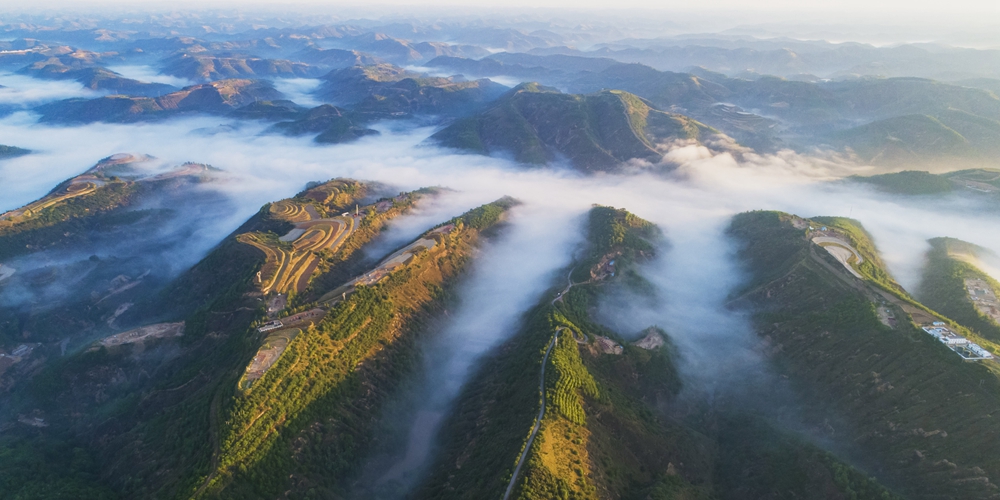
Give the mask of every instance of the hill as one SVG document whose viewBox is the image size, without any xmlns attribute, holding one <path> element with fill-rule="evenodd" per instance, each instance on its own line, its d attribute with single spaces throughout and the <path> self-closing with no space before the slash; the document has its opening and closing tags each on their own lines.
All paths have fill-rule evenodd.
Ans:
<svg viewBox="0 0 1000 500">
<path fill-rule="evenodd" d="M 501 222 L 509 200 L 491 204 L 435 228 L 372 269 L 361 251 L 385 226 L 386 222 L 407 210 L 422 194 L 406 193 L 361 208 L 354 229 L 324 249 L 305 249 L 319 230 L 376 188 L 347 179 L 310 186 L 294 198 L 266 206 L 204 259 L 163 291 L 159 298 L 137 306 L 144 319 L 157 312 L 183 324 L 183 336 L 96 346 L 50 365 L 17 392 L 17 405 L 0 411 L 5 422 L 28 406 L 50 429 L 46 443 L 54 449 L 77 448 L 75 461 L 57 486 L 109 491 L 121 497 L 247 497 L 292 490 L 297 497 L 318 489 L 325 495 L 343 488 L 357 461 L 345 459 L 363 452 L 370 416 L 415 358 L 417 340 L 429 322 L 440 313 L 451 284 L 468 262 L 481 232 Z M 309 226 L 286 246 L 292 252 L 312 252 L 322 257 L 308 288 L 302 293 L 261 292 L 273 275 L 273 255 L 244 237 L 293 231 L 304 224 Z M 30 448 L 43 440 L 26 425 L 2 434 L 4 471 L 12 471 L 34 459 Z M 8 491 L 27 492 L 50 486 L 40 480 L 49 465 L 42 463 L 35 474 L 2 476 Z M 248 420 L 244 408 L 264 404 L 269 414 Z M 81 476 L 68 471 L 100 469 L 100 475 Z M 327 284 L 338 291 L 326 299 Z M 289 473 L 307 480 L 289 482 Z M 51 466 L 57 468 L 64 462 L 53 458 Z M 314 444 L 300 449 L 303 438 Z M 275 248 L 287 248 L 276 237 Z M 332 455 L 346 460 L 325 460 Z"/>
<path fill-rule="evenodd" d="M 909 195 L 939 195 L 961 190 L 968 194 L 991 195 L 1000 192 L 1000 171 L 989 169 L 968 169 L 939 174 L 934 174 L 924 171 L 917 171 L 907 170 L 894 173 L 869 176 L 853 176 L 847 179 L 850 182 L 862 183 L 870 185 L 881 191 L 894 194 Z"/>
<path fill-rule="evenodd" d="M 0 282 L 0 349 L 13 349 L 26 342 L 80 342 L 89 337 L 117 329 L 128 321 L 122 316 L 142 295 L 155 293 L 172 272 L 170 267 L 179 257 L 171 253 L 184 245 L 179 243 L 218 209 L 222 198 L 209 184 L 221 174 L 207 165 L 185 164 L 155 175 L 139 166 L 150 158 L 139 155 L 118 154 L 105 159 L 86 172 L 62 183 L 46 196 L 25 206 L 0 215 Z M 187 212 L 181 200 L 198 205 L 201 215 Z M 0 367 L 0 388 L 6 387 L 11 379 L 1 376 L 4 370 Z M 172 227 L 172 233 L 164 234 L 164 227 Z"/>
<path fill-rule="evenodd" d="M 13 146 L 4 145 L 0 145 L 0 160 L 12 158 L 29 154 L 32 152 L 26 149 Z"/>
<path fill-rule="evenodd" d="M 656 227 L 626 211 L 597 206 L 590 211 L 586 254 L 574 266 L 570 285 L 550 294 L 526 315 L 521 332 L 491 354 L 468 385 L 444 425 L 442 453 L 414 498 L 656 498 L 762 498 L 777 490 L 796 498 L 895 498 L 881 486 L 858 471 L 795 436 L 779 430 L 757 417 L 724 409 L 724 402 L 707 411 L 683 405 L 678 398 L 685 383 L 677 365 L 678 353 L 667 332 L 655 327 L 627 334 L 641 340 L 629 342 L 591 316 L 599 301 L 627 290 L 646 290 L 638 264 L 654 256 L 659 233 Z"/>
<path fill-rule="evenodd" d="M 157 83 L 149 83 L 127 78 L 117 73 L 104 68 L 91 66 L 83 67 L 77 67 L 73 61 L 65 61 L 69 56 L 47 58 L 23 68 L 18 72 L 35 78 L 55 80 L 73 80 L 92 90 L 109 92 L 115 94 L 134 96 L 155 97 L 176 91 L 176 87 L 169 85 Z"/>
<path fill-rule="evenodd" d="M 995 342 L 1000 342 L 1000 305 L 996 299 L 1000 284 L 978 267 L 982 259 L 997 260 L 997 256 L 984 248 L 951 238 L 936 238 L 930 240 L 931 248 L 928 252 L 920 285 L 916 293 L 922 302 L 969 327 L 980 335 Z"/>
<path fill-rule="evenodd" d="M 46 104 L 35 109 L 40 115 L 40 122 L 65 123 L 116 122 L 123 123 L 163 119 L 187 113 L 225 114 L 243 106 L 259 101 L 272 101 L 281 99 L 282 95 L 269 82 L 236 79 L 191 86 L 156 98 L 122 96 L 118 95 L 92 99 L 75 98 Z"/>
<path fill-rule="evenodd" d="M 419 114 L 431 115 L 458 116 L 471 114 L 495 99 L 509 89 L 489 80 L 465 81 L 451 78 L 427 77 L 387 64 L 370 66 L 356 66 L 332 71 L 321 78 L 323 82 L 315 94 L 330 103 L 348 108 L 357 113 L 377 118 L 401 117 Z"/>
<path fill-rule="evenodd" d="M 322 105 L 294 115 L 294 120 L 277 123 L 268 130 L 272 132 L 277 132 L 292 136 L 317 134 L 314 141 L 322 143 L 338 143 L 347 142 L 364 136 L 377 135 L 378 131 L 363 126 L 368 120 L 354 113 L 332 105 Z"/>
<path fill-rule="evenodd" d="M 657 162 L 662 155 L 661 146 L 665 143 L 677 141 L 695 141 L 716 131 L 702 124 L 684 116 L 657 110 L 638 97 L 621 91 L 609 91 L 587 95 L 566 94 L 535 84 L 522 84 L 499 99 L 487 109 L 475 116 L 460 120 L 435 134 L 432 139 L 445 146 L 486 154 L 508 154 L 518 161 L 531 164 L 543 164 L 564 158 L 576 168 L 589 172 L 618 169 L 622 163 L 635 159 Z"/>
<path fill-rule="evenodd" d="M 261 58 L 248 55 L 224 53 L 217 55 L 183 52 L 164 59 L 161 63 L 161 69 L 164 73 L 197 82 L 209 82 L 217 80 L 239 78 L 312 78 L 322 74 L 323 70 L 305 63 L 286 60 Z"/>
<path fill-rule="evenodd" d="M 781 376 L 788 377 L 802 402 L 804 415 L 830 424 L 829 435 L 853 446 L 852 458 L 908 498 L 988 498 L 995 494 L 990 478 L 1000 473 L 1000 464 L 994 459 L 992 437 L 998 430 L 990 418 L 970 419 L 972 415 L 988 416 L 1000 406 L 1000 386 L 994 361 L 966 362 L 944 344 L 916 327 L 936 320 L 995 351 L 996 345 L 915 301 L 895 283 L 881 264 L 874 246 L 858 224 L 846 219 L 820 218 L 807 221 L 778 212 L 749 212 L 734 217 L 729 233 L 741 249 L 738 255 L 751 279 L 734 302 L 750 312 L 757 333 L 770 347 L 768 357 Z M 856 251 L 855 258 L 829 245 L 839 240 L 838 246 Z M 820 240 L 808 227 L 827 227 Z"/>
</svg>

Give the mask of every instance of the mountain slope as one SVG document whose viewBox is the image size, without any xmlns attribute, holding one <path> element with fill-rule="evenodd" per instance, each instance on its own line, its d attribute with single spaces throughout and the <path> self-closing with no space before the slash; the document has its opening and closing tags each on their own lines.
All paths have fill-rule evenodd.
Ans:
<svg viewBox="0 0 1000 500">
<path fill-rule="evenodd" d="M 136 304 L 130 313 L 146 321 L 183 321 L 183 336 L 148 340 L 114 346 L 100 346 L 68 356 L 48 366 L 17 392 L 14 406 L 0 409 L 5 423 L 27 408 L 44 418 L 57 444 L 81 449 L 79 456 L 90 456 L 99 465 L 100 475 L 89 477 L 89 485 L 109 487 L 123 498 L 189 498 L 213 469 L 213 443 L 219 443 L 222 412 L 230 410 L 239 380 L 267 337 L 255 329 L 279 312 L 286 321 L 299 305 L 292 296 L 287 311 L 272 298 L 263 303 L 256 275 L 267 262 L 267 256 L 252 246 L 238 241 L 239 235 L 253 232 L 288 231 L 290 211 L 272 211 L 269 204 L 202 260 L 156 296 Z M 324 263 L 316 269 L 317 280 L 323 276 L 351 276 L 364 272 L 362 248 L 384 228 L 387 221 L 407 210 L 420 194 L 402 194 L 389 204 L 364 206 L 363 223 L 333 250 L 323 255 Z M 350 180 L 337 180 L 313 186 L 289 201 L 320 211 L 342 213 L 376 188 Z M 2 435 L 5 443 L 38 444 L 37 435 L 24 425 Z M 394 272 L 393 286 L 409 280 L 407 266 Z M 20 477 L 17 482 L 33 488 L 41 476 Z M 24 459 L 21 453 L 0 455 L 5 464 Z"/>
<path fill-rule="evenodd" d="M 483 154 L 511 154 L 515 160 L 525 163 L 542 164 L 564 158 L 575 167 L 588 172 L 617 169 L 621 163 L 634 159 L 656 162 L 663 154 L 657 149 L 661 143 L 671 141 L 694 141 L 716 131 L 686 117 L 656 110 L 634 95 L 618 91 L 608 91 L 597 94 L 583 95 L 566 94 L 534 84 L 522 84 L 501 98 L 488 109 L 472 117 L 458 121 L 431 137 L 444 146 L 469 150 Z"/>
<path fill-rule="evenodd" d="M 996 304 L 996 294 L 1000 289 L 1000 285 L 986 273 L 977 267 L 983 258 L 997 260 L 995 255 L 983 248 L 953 238 L 936 238 L 930 240 L 931 248 L 928 252 L 926 262 L 917 295 L 925 304 L 960 322 L 987 339 L 1000 343 L 1000 304 Z"/>
<path fill-rule="evenodd" d="M 736 216 L 728 232 L 741 247 L 738 255 L 751 279 L 736 302 L 750 309 L 757 334 L 766 339 L 770 359 L 781 375 L 790 379 L 812 420 L 828 422 L 830 435 L 855 445 L 854 458 L 908 498 L 991 498 L 996 492 L 991 480 L 1000 474 L 1000 464 L 992 451 L 998 426 L 987 416 L 1000 409 L 1000 383 L 994 362 L 970 363 L 914 325 L 944 320 L 952 329 L 996 350 L 994 345 L 912 300 L 892 279 L 879 262 L 873 245 L 858 224 L 845 219 L 815 219 L 811 222 L 776 212 L 750 212 Z M 805 227 L 822 225 L 861 254 L 865 261 L 838 262 L 807 238 Z M 846 268 L 854 268 L 864 279 L 853 278 Z"/>
<path fill-rule="evenodd" d="M 780 490 L 790 498 L 896 498 L 874 481 L 830 455 L 748 413 L 726 409 L 722 400 L 709 410 L 691 408 L 691 398 L 680 404 L 677 396 L 685 384 L 677 366 L 677 352 L 665 331 L 652 327 L 639 333 L 637 342 L 628 342 L 591 316 L 600 299 L 634 289 L 650 292 L 637 265 L 654 255 L 659 234 L 656 227 L 626 211 L 597 206 L 590 212 L 586 253 L 574 266 L 572 284 L 548 295 L 526 315 L 521 331 L 488 357 L 468 385 L 444 425 L 442 453 L 414 498 L 508 498 L 528 499 L 555 498 L 639 498 L 668 499 L 761 498 Z"/>
<path fill-rule="evenodd" d="M 493 220 L 474 222 L 467 214 L 422 236 L 438 242 L 430 249 L 417 253 L 404 265 L 390 272 L 377 284 L 358 285 L 346 291 L 346 300 L 338 292 L 333 300 L 319 305 L 330 309 L 324 318 L 292 339 L 279 361 L 245 393 L 237 394 L 222 432 L 218 474 L 210 475 L 204 495 L 226 498 L 245 498 L 249 495 L 269 495 L 289 491 L 300 493 L 310 490 L 333 496 L 345 490 L 344 482 L 359 465 L 374 423 L 368 414 L 377 412 L 392 387 L 400 382 L 415 354 L 415 340 L 428 320 L 441 313 L 442 293 L 468 261 L 468 256 L 479 240 L 479 233 L 498 223 L 509 202 L 502 201 L 486 207 L 497 211 Z"/>
</svg>

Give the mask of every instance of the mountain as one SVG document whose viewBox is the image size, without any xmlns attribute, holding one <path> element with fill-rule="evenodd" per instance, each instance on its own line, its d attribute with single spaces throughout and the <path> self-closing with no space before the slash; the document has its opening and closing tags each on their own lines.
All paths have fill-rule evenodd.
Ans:
<svg viewBox="0 0 1000 500">
<path fill-rule="evenodd" d="M 585 253 L 571 268 L 569 282 L 553 288 L 525 317 L 519 332 L 487 357 L 442 425 L 443 450 L 412 498 L 693 498 L 764 498 L 777 490 L 796 498 L 897 498 L 875 481 L 795 435 L 776 430 L 770 423 L 750 414 L 737 412 L 721 401 L 711 409 L 692 409 L 678 397 L 686 383 L 677 363 L 677 350 L 668 333 L 652 325 L 640 332 L 614 332 L 592 315 L 599 302 L 618 296 L 650 292 L 639 265 L 653 258 L 663 238 L 655 226 L 624 210 L 598 206 L 590 210 Z"/>
<path fill-rule="evenodd" d="M 322 143 L 338 143 L 347 142 L 361 137 L 378 134 L 380 132 L 364 127 L 366 120 L 349 111 L 330 105 L 322 105 L 295 115 L 295 120 L 280 122 L 271 127 L 269 131 L 278 132 L 292 136 L 316 134 L 315 141 Z"/>
<path fill-rule="evenodd" d="M 993 159 L 1000 150 L 1000 122 L 956 111 L 938 117 L 926 115 L 909 115 L 890 118 L 840 132 L 833 136 L 834 140 L 846 146 L 863 162 L 880 165 L 926 165 L 948 161 L 962 165 L 977 164 L 995 164 Z"/>
<path fill-rule="evenodd" d="M 46 442 L 55 449 L 79 447 L 72 465 L 58 456 L 41 466 L 67 471 L 62 486 L 110 490 L 123 497 L 187 497 L 238 498 L 287 493 L 294 496 L 338 494 L 347 487 L 376 431 L 372 417 L 415 365 L 421 338 L 433 332 L 430 326 L 445 313 L 455 282 L 485 235 L 501 223 L 510 199 L 489 204 L 439 225 L 375 264 L 367 260 L 363 251 L 391 219 L 408 210 L 424 193 L 405 193 L 364 206 L 356 216 L 351 208 L 376 187 L 340 179 L 311 186 L 293 198 L 269 204 L 153 300 L 134 306 L 145 311 L 159 311 L 170 324 L 183 323 L 182 335 L 115 343 L 106 340 L 49 368 L 22 390 L 32 415 L 42 418 L 52 434 L 42 439 L 22 426 L 0 436 L 5 448 L 2 471 L 13 471 L 32 459 L 30 444 Z M 17 476 L 3 472 L 8 491 L 26 492 L 46 487 L 39 473 Z M 86 476 L 92 466 L 106 472 L 103 477 Z M 150 375 L 138 376 L 146 368 L 155 369 Z M 292 235 L 283 242 L 278 234 Z"/>
<path fill-rule="evenodd" d="M 960 190 L 965 193 L 979 195 L 993 195 L 1000 192 L 1000 170 L 990 169 L 968 169 L 938 174 L 934 174 L 924 171 L 915 171 L 907 170 L 893 173 L 870 176 L 853 176 L 848 178 L 848 182 L 856 182 L 870 185 L 881 191 L 888 193 L 906 195 L 936 195 L 945 194 Z"/>
<path fill-rule="evenodd" d="M 657 162 L 661 157 L 663 143 L 679 141 L 695 141 L 716 131 L 696 121 L 681 115 L 656 110 L 643 100 L 627 92 L 609 91 L 586 95 L 565 94 L 536 84 L 522 84 L 506 94 L 481 113 L 456 122 L 431 137 L 441 145 L 484 154 L 508 154 L 518 161 L 531 164 L 543 164 L 564 158 L 576 168 L 589 172 L 618 169 L 622 163 L 635 159 Z"/>
<path fill-rule="evenodd" d="M 453 116 L 467 115 L 483 107 L 508 89 L 489 80 L 462 81 L 450 78 L 427 77 L 387 64 L 370 66 L 357 66 L 333 71 L 322 77 L 323 82 L 315 94 L 328 102 L 351 109 L 357 113 L 369 116 L 373 119 L 415 115 L 419 114 Z"/>
<path fill-rule="evenodd" d="M 216 80 L 239 78 L 312 78 L 322 74 L 323 70 L 304 63 L 286 60 L 266 59 L 240 54 L 230 54 L 212 55 L 184 52 L 164 59 L 161 64 L 161 69 L 164 73 L 193 81 L 210 82 Z"/>
<path fill-rule="evenodd" d="M 61 123 L 117 122 L 122 123 L 162 119 L 188 113 L 224 114 L 257 101 L 272 101 L 281 99 L 282 95 L 269 83 L 264 81 L 236 79 L 191 86 L 156 98 L 116 96 L 110 96 L 93 99 L 76 98 L 46 104 L 36 108 L 42 122 Z"/>
<path fill-rule="evenodd" d="M 149 83 L 127 78 L 115 72 L 99 67 L 74 67 L 63 62 L 67 55 L 61 58 L 53 57 L 33 64 L 22 69 L 18 72 L 37 78 L 55 80 L 73 80 L 92 90 L 103 91 L 122 95 L 152 97 L 159 96 L 176 91 L 176 87 L 169 85 L 157 83 Z"/>
<path fill-rule="evenodd" d="M 393 37 L 383 33 L 372 32 L 359 35 L 346 37 L 339 42 L 342 47 L 360 51 L 372 55 L 389 62 L 397 64 L 411 64 L 416 61 L 428 60 L 438 56 L 443 56 L 480 58 L 491 54 L 488 50 L 476 45 L 454 45 L 449 43 L 428 41 L 416 42 Z"/>
<path fill-rule="evenodd" d="M 212 225 L 214 219 L 232 208 L 213 182 L 224 174 L 209 166 L 190 163 L 163 170 L 152 158 L 141 155 L 119 154 L 101 160 L 95 167 L 58 185 L 51 193 L 27 205 L 0 215 L 0 352 L 0 392 L 8 402 L 12 392 L 24 388 L 49 361 L 88 344 L 96 338 L 123 332 L 133 326 L 130 308 L 160 291 L 198 247 L 199 233 Z"/>
<path fill-rule="evenodd" d="M 737 255 L 748 275 L 748 283 L 734 295 L 734 305 L 750 313 L 754 328 L 767 347 L 767 356 L 782 378 L 788 377 L 802 403 L 802 413 L 828 429 L 825 434 L 852 445 L 851 458 L 907 498 L 989 498 L 995 494 L 991 480 L 1000 470 L 990 443 L 981 437 L 997 432 L 997 425 L 988 418 L 970 419 L 969 415 L 989 415 L 1000 403 L 1000 385 L 990 360 L 972 363 L 919 327 L 938 321 L 950 330 L 995 352 L 1000 346 L 916 301 L 890 277 L 873 244 L 858 222 L 840 218 L 803 219 L 783 213 L 758 211 L 735 216 L 728 232 L 740 249 Z"/>
<path fill-rule="evenodd" d="M 295 61 L 299 61 L 313 65 L 337 69 L 355 66 L 365 66 L 377 64 L 384 62 L 375 57 L 356 50 L 332 49 L 323 49 L 315 46 L 311 46 L 291 55 L 290 58 Z"/>
<path fill-rule="evenodd" d="M 1000 343 L 1000 304 L 997 300 L 1000 284 L 979 267 L 984 260 L 995 263 L 1000 261 L 996 255 L 981 247 L 954 238 L 936 238 L 929 241 L 931 247 L 927 254 L 920 285 L 916 293 L 922 302 L 969 327 L 984 338 Z"/>
<path fill-rule="evenodd" d="M 0 160 L 12 158 L 29 154 L 32 152 L 26 149 L 13 146 L 0 145 Z"/>
</svg>

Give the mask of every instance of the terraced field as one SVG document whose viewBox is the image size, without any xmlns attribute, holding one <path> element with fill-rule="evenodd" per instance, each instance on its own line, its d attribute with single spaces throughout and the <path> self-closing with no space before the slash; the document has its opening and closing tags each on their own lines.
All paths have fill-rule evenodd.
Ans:
<svg viewBox="0 0 1000 500">
<path fill-rule="evenodd" d="M 67 200 L 78 197 L 90 194 L 97 190 L 103 183 L 97 180 L 90 180 L 84 181 L 74 180 L 62 190 L 51 194 L 19 209 L 8 212 L 0 216 L 0 220 L 9 220 L 21 217 L 31 217 L 36 215 L 45 209 Z"/>
<path fill-rule="evenodd" d="M 270 212 L 279 218 L 297 223 L 294 229 L 284 236 L 275 241 L 259 233 L 249 233 L 238 236 L 238 240 L 261 250 L 268 259 L 264 269 L 271 268 L 275 270 L 266 279 L 262 279 L 261 289 L 265 294 L 272 292 L 283 293 L 293 290 L 300 293 L 308 286 L 309 280 L 319 265 L 320 259 L 317 253 L 322 250 L 336 250 L 344 240 L 354 230 L 354 218 L 319 218 L 314 207 L 297 203 L 289 200 L 284 200 L 271 205 Z"/>
<path fill-rule="evenodd" d="M 278 218 L 292 222 L 301 222 L 308 221 L 313 218 L 310 213 L 306 211 L 306 207 L 302 205 L 289 200 L 283 200 L 271 204 L 270 212 Z"/>
</svg>

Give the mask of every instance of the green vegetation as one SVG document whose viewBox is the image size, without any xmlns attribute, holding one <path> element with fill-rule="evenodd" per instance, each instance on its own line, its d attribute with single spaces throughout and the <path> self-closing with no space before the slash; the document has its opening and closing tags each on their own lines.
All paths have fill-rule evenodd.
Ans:
<svg viewBox="0 0 1000 500">
<path fill-rule="evenodd" d="M 986 498 L 994 493 L 985 478 L 1000 472 L 1000 464 L 984 436 L 998 432 L 997 425 L 988 417 L 1000 403 L 1000 383 L 990 364 L 963 362 L 955 353 L 908 322 L 900 321 L 894 330 L 884 325 L 876 318 L 872 289 L 855 287 L 809 256 L 809 242 L 789 224 L 790 216 L 774 212 L 751 212 L 735 216 L 729 234 L 743 246 L 738 255 L 751 277 L 752 284 L 740 297 L 742 303 L 754 306 L 753 321 L 759 335 L 768 337 L 771 345 L 781 345 L 773 360 L 780 374 L 788 378 L 807 405 L 806 413 L 844 442 L 855 443 L 854 457 L 864 466 L 877 471 L 880 479 L 911 498 Z M 862 270 L 875 286 L 892 285 L 859 226 L 842 219 L 819 218 L 844 230 L 872 266 Z"/>
<path fill-rule="evenodd" d="M 559 301 L 548 297 L 527 314 L 522 329 L 483 363 L 446 421 L 443 450 L 415 498 L 501 498 L 539 410 L 538 373 L 547 347 L 558 330 L 558 338 L 549 357 L 544 388 L 548 405 L 517 481 L 513 496 L 520 499 L 572 499 L 605 498 L 645 499 L 828 498 L 887 500 L 897 498 L 874 480 L 795 435 L 777 431 L 763 419 L 718 402 L 715 408 L 693 408 L 689 399 L 677 413 L 663 409 L 673 407 L 683 385 L 676 364 L 676 350 L 664 331 L 652 327 L 642 333 L 664 336 L 665 346 L 649 351 L 626 342 L 590 317 L 602 296 L 622 288 L 605 286 L 613 281 L 606 276 L 571 288 Z M 597 206 L 591 211 L 588 235 L 589 255 L 631 255 L 638 259 L 651 255 L 650 237 L 659 234 L 654 226 L 623 210 Z M 598 335 L 622 344 L 622 354 L 609 354 L 595 341 Z"/>
<path fill-rule="evenodd" d="M 415 260 L 376 285 L 358 288 L 348 299 L 337 304 L 322 321 L 294 338 L 276 364 L 248 390 L 234 397 L 222 428 L 217 469 L 209 477 L 204 495 L 237 499 L 260 495 L 271 496 L 292 489 L 322 496 L 343 495 L 349 475 L 360 466 L 374 422 L 366 417 L 383 403 L 389 391 L 416 360 L 414 338 L 429 319 L 439 311 L 445 296 L 441 292 L 463 268 L 481 230 L 489 228 L 489 223 L 477 228 L 457 228 L 441 238 L 441 245 L 417 256 Z M 289 473 L 304 479 L 289 485 Z M 373 394 L 365 388 L 374 386 L 380 389 Z M 506 201 L 485 210 L 506 205 Z"/>
<path fill-rule="evenodd" d="M 85 448 L 71 446 L 65 437 L 50 437 L 43 434 L 29 442 L 7 437 L 0 439 L 0 490 L 5 498 L 24 500 L 108 500 L 119 498 L 111 489 L 94 484 L 100 470 Z"/>
<path fill-rule="evenodd" d="M 931 248 L 927 254 L 927 260 L 917 295 L 923 303 L 968 327 L 979 335 L 1000 344 L 1000 325 L 977 310 L 971 301 L 965 283 L 966 279 L 982 279 L 996 290 L 1000 290 L 1000 284 L 970 262 L 989 252 L 985 249 L 962 241 L 950 238 L 937 238 L 930 240 Z"/>
<path fill-rule="evenodd" d="M 565 157 L 574 166 L 585 171 L 614 170 L 622 163 L 632 159 L 655 161 L 662 155 L 655 149 L 658 143 L 673 140 L 694 140 L 714 130 L 684 116 L 660 111 L 634 95 L 619 91 L 608 91 L 586 95 L 563 94 L 534 82 L 520 85 L 493 103 L 490 108 L 474 116 L 460 120 L 434 135 L 433 139 L 445 146 L 468 150 L 482 154 L 510 154 L 518 161 L 531 164 L 543 164 Z"/>
</svg>

